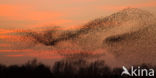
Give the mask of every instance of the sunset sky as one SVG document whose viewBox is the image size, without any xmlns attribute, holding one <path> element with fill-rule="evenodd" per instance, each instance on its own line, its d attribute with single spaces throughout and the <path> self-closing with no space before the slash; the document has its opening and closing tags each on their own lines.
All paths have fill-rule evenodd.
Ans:
<svg viewBox="0 0 156 78">
<path fill-rule="evenodd" d="M 8 32 L 9 34 L 15 32 L 11 30 L 22 29 L 26 29 L 43 28 L 56 26 L 69 27 L 75 27 L 80 26 L 96 18 L 101 17 L 107 16 L 113 13 L 128 7 L 140 8 L 148 11 L 154 14 L 156 14 L 156 0 L 0 0 L 0 63 L 3 63 L 7 64 L 12 63 L 19 63 L 16 60 L 23 61 L 22 59 L 26 59 L 29 58 L 24 56 L 39 57 L 49 59 L 54 58 L 52 59 L 56 59 L 62 57 L 54 53 L 53 52 L 52 57 L 48 55 L 51 54 L 50 49 L 49 47 L 44 47 L 41 45 L 35 47 L 35 49 L 31 49 L 27 48 L 28 49 L 22 49 L 22 46 L 20 49 L 12 47 L 16 42 L 16 44 L 20 45 L 20 41 L 19 44 L 18 43 L 18 36 L 14 35 L 8 36 Z M 36 48 L 39 48 L 42 47 L 42 50 L 37 50 L 38 51 L 39 51 L 37 55 L 36 54 Z M 11 58 L 15 58 L 16 56 L 16 59 L 14 60 Z M 28 45 L 24 47 L 30 47 Z M 17 57 L 23 57 L 19 59 Z"/>
<path fill-rule="evenodd" d="M 154 0 L 110 0 L 43 0 L 1 0 L 0 3 L 0 28 L 2 29 L 6 29 L 25 28 L 43 27 L 48 26 L 65 26 L 67 27 L 72 26 L 76 26 L 81 25 L 89 21 L 102 16 L 106 16 L 111 14 L 112 13 L 125 8 L 128 7 L 133 7 L 146 9 L 150 10 L 150 12 L 156 13 L 156 9 L 155 11 L 156 5 L 156 1 Z"/>
</svg>

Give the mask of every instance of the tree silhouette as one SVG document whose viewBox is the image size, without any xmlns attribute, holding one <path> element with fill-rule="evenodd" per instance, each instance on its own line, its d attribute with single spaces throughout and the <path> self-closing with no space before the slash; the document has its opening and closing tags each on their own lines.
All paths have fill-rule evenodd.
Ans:
<svg viewBox="0 0 156 78">
<path fill-rule="evenodd" d="M 47 66 L 41 63 L 38 63 L 37 60 L 28 61 L 26 64 L 18 66 L 19 65 L 15 65 L 7 66 L 1 64 L 0 67 L 0 78 L 141 78 L 139 77 L 132 77 L 124 75 L 125 76 L 121 76 L 122 68 L 113 68 L 113 69 L 108 66 L 103 61 L 97 60 L 99 61 L 91 62 L 92 63 L 85 61 L 87 60 L 80 59 L 78 60 L 72 61 L 66 60 L 62 60 L 57 62 L 52 66 Z M 154 70 L 156 70 L 156 66 L 152 66 L 147 64 L 143 64 L 139 67 L 146 68 L 154 68 Z M 146 77 L 140 77 L 143 78 L 148 78 Z M 137 67 L 136 65 L 135 67 Z"/>
</svg>

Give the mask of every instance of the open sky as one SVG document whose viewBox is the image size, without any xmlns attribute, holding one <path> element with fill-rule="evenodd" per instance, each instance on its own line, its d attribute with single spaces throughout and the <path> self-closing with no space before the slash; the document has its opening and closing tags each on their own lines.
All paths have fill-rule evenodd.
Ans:
<svg viewBox="0 0 156 78">
<path fill-rule="evenodd" d="M 18 43 L 17 36 L 13 35 L 11 37 L 6 34 L 11 33 L 12 33 L 14 29 L 25 29 L 40 28 L 52 26 L 72 27 L 76 27 L 84 24 L 88 22 L 89 21 L 102 16 L 107 16 L 113 13 L 128 7 L 131 7 L 144 9 L 154 14 L 156 14 L 156 0 L 0 0 L 0 63 L 6 63 L 4 64 L 14 63 L 18 63 L 16 60 L 24 61 L 21 59 L 26 59 L 28 58 L 23 56 L 25 55 L 33 57 L 40 57 L 42 54 L 42 58 L 43 58 L 47 59 L 52 58 L 47 56 L 50 52 L 49 51 L 49 47 L 44 48 L 44 50 L 39 50 L 40 52 L 36 56 L 34 49 L 24 49 L 24 50 L 12 48 L 8 47 L 13 45 L 15 41 L 6 41 L 6 39 L 11 38 L 13 38 L 10 40 L 17 40 L 16 43 Z M 53 54 L 53 58 L 58 59 L 56 58 L 60 58 L 59 56 L 55 56 L 55 54 Z M 20 59 L 17 58 L 14 60 L 15 57 L 24 57 Z M 28 51 L 32 53 L 24 53 Z M 38 48 L 42 46 L 40 46 L 35 47 Z M 42 51 L 44 51 L 44 55 L 43 53 Z"/>
<path fill-rule="evenodd" d="M 76 26 L 81 25 L 93 19 L 103 16 L 109 15 L 112 13 L 127 7 L 131 7 L 147 9 L 151 11 L 152 12 L 156 13 L 156 1 L 154 0 L 110 0 L 0 0 L 0 28 L 8 29 L 17 28 L 28 28 L 50 26 L 55 26 L 53 25 L 62 26 Z"/>
</svg>

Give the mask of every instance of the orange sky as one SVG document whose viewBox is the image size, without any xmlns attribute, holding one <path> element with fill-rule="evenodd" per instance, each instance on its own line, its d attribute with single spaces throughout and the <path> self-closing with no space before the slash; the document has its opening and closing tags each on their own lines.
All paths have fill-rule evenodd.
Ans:
<svg viewBox="0 0 156 78">
<path fill-rule="evenodd" d="M 53 26 L 71 27 L 76 27 L 84 24 L 88 22 L 89 21 L 102 16 L 106 16 L 118 11 L 119 10 L 129 7 L 132 7 L 144 9 L 156 14 L 156 0 L 0 0 L 0 62 L 2 62 L 2 59 L 10 57 L 21 57 L 25 55 L 30 56 L 39 57 L 43 55 L 41 58 L 50 58 L 50 56 L 46 56 L 50 53 L 49 50 L 45 50 L 47 51 L 43 54 L 41 50 L 36 56 L 34 49 L 33 51 L 32 49 L 16 50 L 9 47 L 13 45 L 12 41 L 17 41 L 18 43 L 18 36 L 14 35 L 7 35 L 14 32 L 17 32 L 18 29 L 22 29 L 39 28 Z M 52 53 L 53 58 L 59 58 L 60 56 L 53 54 Z M 19 54 L 17 53 L 9 54 L 9 52 L 22 52 Z M 28 51 L 32 53 L 24 53 Z M 7 62 L 5 61 L 3 60 L 3 62 Z M 6 40 L 9 39 L 9 41 Z"/>
<path fill-rule="evenodd" d="M 154 13 L 156 13 L 156 10 L 153 9 L 156 8 L 156 1 L 154 0 L 134 0 L 136 1 L 130 0 L 86 0 L 44 0 L 46 1 L 40 0 L 1 0 L 0 3 L 0 28 L 8 29 L 17 28 L 33 28 L 37 27 L 54 26 L 54 25 L 59 26 L 65 26 L 67 27 L 72 26 L 76 26 L 81 25 L 91 20 L 99 17 L 108 15 L 118 10 L 129 7 L 135 7 L 140 8 L 147 9 Z"/>
</svg>

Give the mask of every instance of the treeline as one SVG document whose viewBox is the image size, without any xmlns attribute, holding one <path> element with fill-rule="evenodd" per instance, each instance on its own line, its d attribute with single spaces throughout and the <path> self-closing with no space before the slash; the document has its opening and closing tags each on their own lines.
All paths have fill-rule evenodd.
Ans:
<svg viewBox="0 0 156 78">
<path fill-rule="evenodd" d="M 41 63 L 38 63 L 37 60 L 32 60 L 23 65 L 17 66 L 19 65 L 4 66 L 6 65 L 0 65 L 0 78 L 132 78 L 129 76 L 125 76 L 127 75 L 121 76 L 121 72 L 124 70 L 121 68 L 116 68 L 112 69 L 103 62 L 105 61 L 97 61 L 90 63 L 84 60 L 68 61 L 64 61 L 64 60 L 56 62 L 53 66 L 47 66 Z M 139 67 L 149 68 L 150 66 L 151 65 L 146 65 L 144 64 Z M 141 77 L 142 78 L 148 78 L 146 77 Z M 156 70 L 156 66 L 154 69 Z M 139 77 L 135 77 L 135 78 L 139 78 Z M 155 77 L 150 77 L 153 78 Z"/>
</svg>

